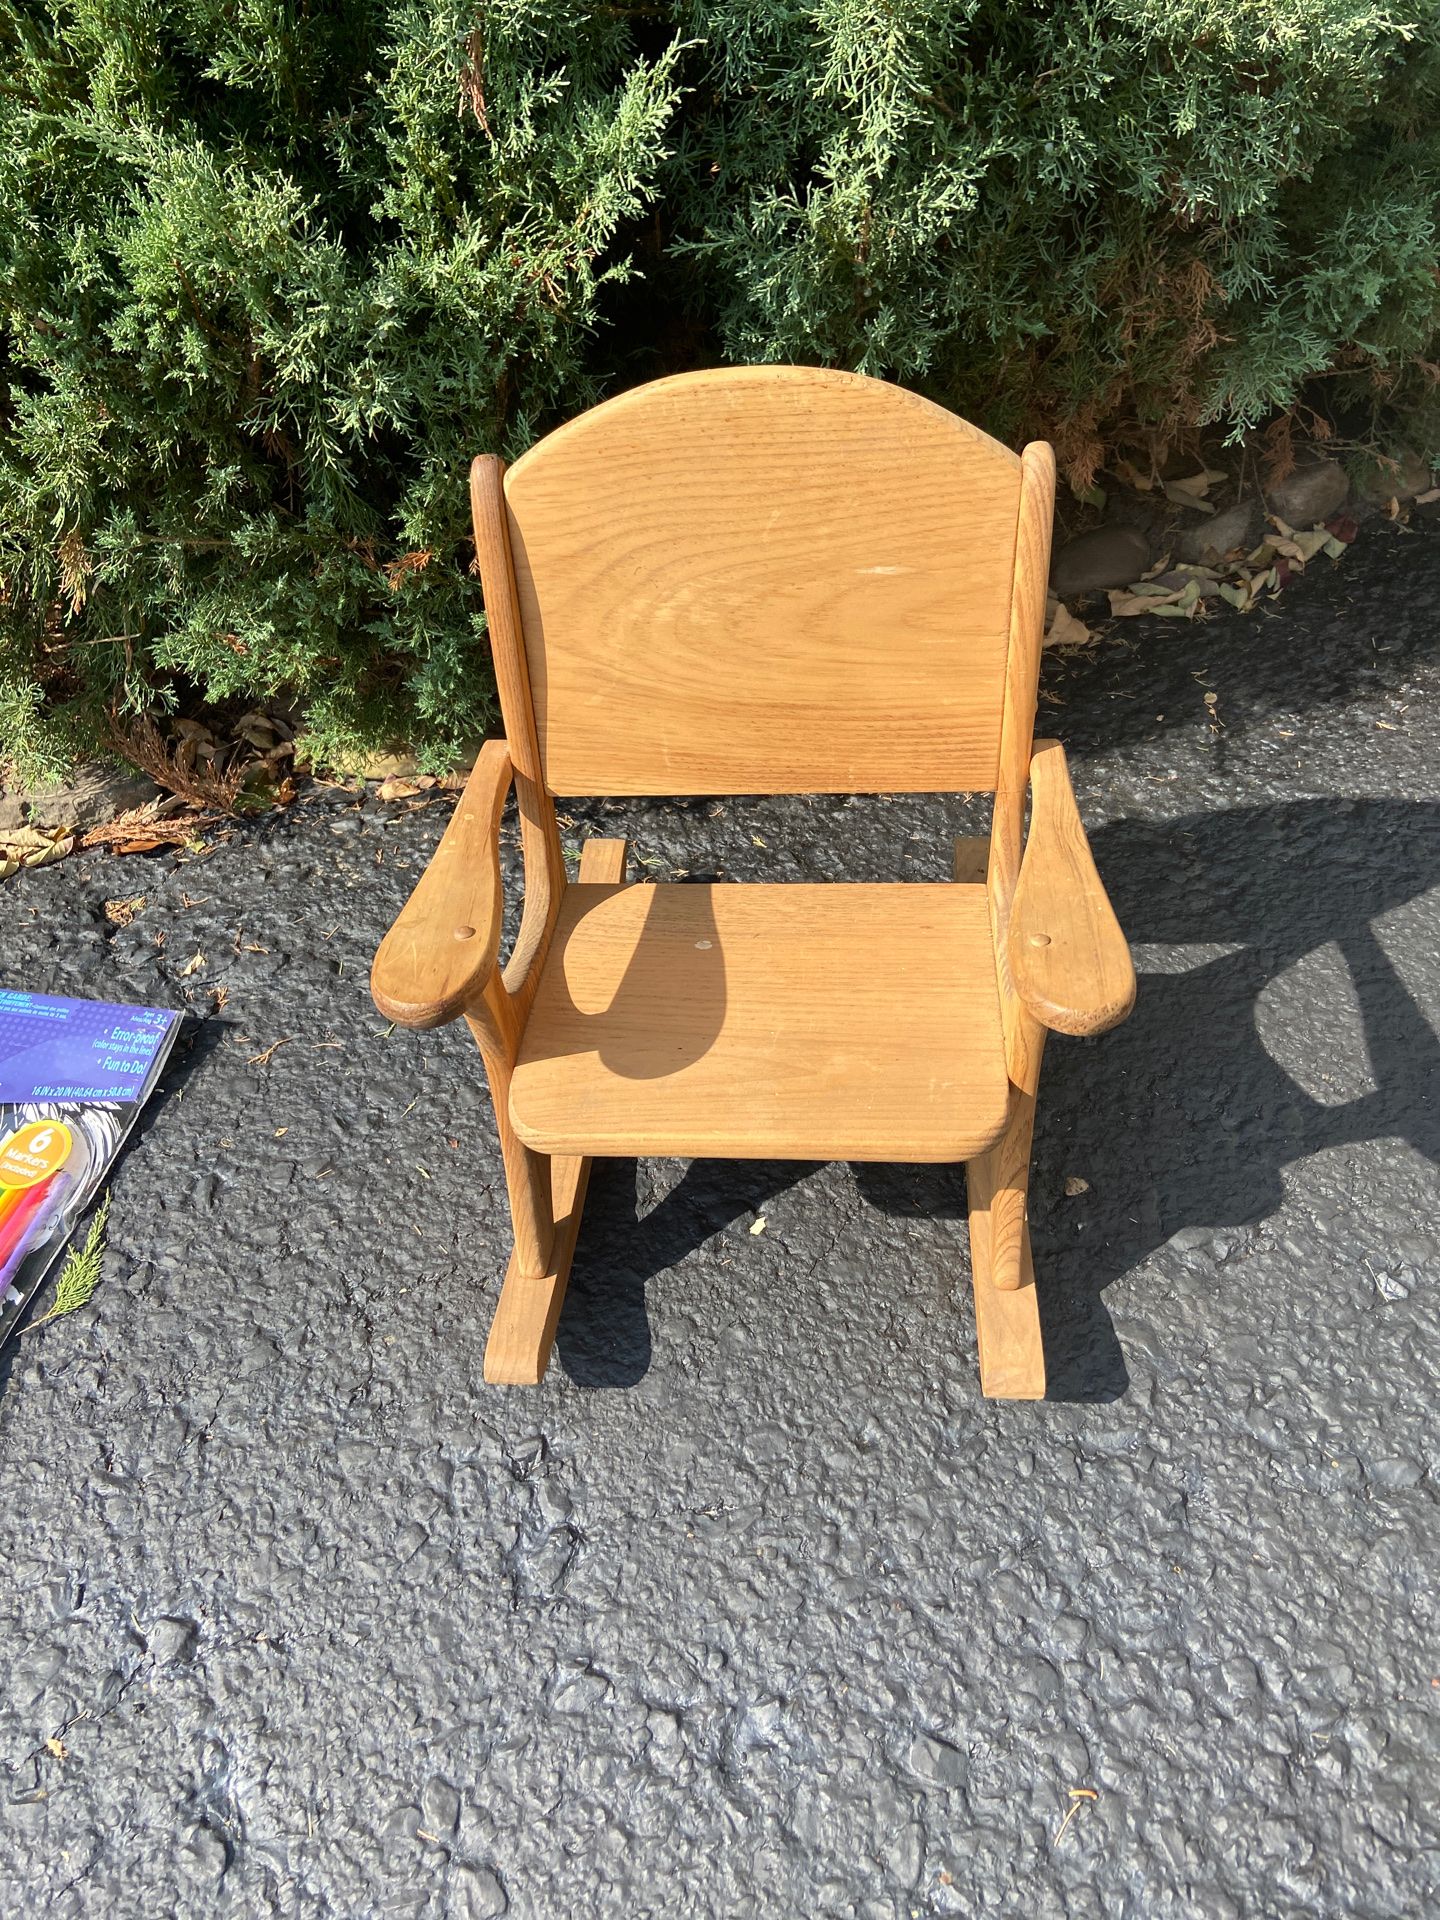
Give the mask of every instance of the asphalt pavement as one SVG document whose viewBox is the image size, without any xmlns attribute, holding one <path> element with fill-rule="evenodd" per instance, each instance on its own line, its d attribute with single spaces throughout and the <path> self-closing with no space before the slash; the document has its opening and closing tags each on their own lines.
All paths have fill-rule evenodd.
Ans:
<svg viewBox="0 0 1440 1920">
<path fill-rule="evenodd" d="M 1254 616 L 1120 623 L 1093 649 L 1048 663 L 1041 728 L 1065 740 L 1098 861 L 1138 957 L 1136 1013 L 1109 1037 L 1051 1043 L 1042 1085 L 1032 1214 L 1052 1399 L 995 1405 L 979 1397 L 958 1168 L 601 1162 L 549 1377 L 539 1391 L 487 1389 L 481 1357 L 509 1239 L 498 1145 L 477 1058 L 465 1031 L 389 1032 L 367 998 L 369 955 L 442 831 L 447 804 L 387 805 L 325 790 L 184 855 L 78 856 L 4 886 L 3 978 L 41 990 L 180 1006 L 195 1017 L 115 1177 L 105 1281 L 88 1309 L 14 1342 L 0 1367 L 2 1913 L 20 1916 L 284 1916 L 289 1920 L 1004 1915 L 1206 1920 L 1420 1916 L 1440 1910 L 1437 1445 L 1440 1091 L 1440 535 L 1377 526 Z M 650 877 L 942 879 L 952 835 L 984 826 L 981 801 L 829 798 L 566 806 L 566 840 L 626 831 Z M 128 926 L 106 919 L 105 902 L 141 897 Z"/>
</svg>

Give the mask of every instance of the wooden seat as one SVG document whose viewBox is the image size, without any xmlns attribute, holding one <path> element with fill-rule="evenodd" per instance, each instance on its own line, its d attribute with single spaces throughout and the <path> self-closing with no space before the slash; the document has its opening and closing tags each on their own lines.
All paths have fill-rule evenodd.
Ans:
<svg viewBox="0 0 1440 1920">
<path fill-rule="evenodd" d="M 759 367 L 690 373 L 631 390 L 546 435 L 511 468 L 486 455 L 471 466 L 473 524 L 506 739 L 488 742 L 430 865 L 375 956 L 371 991 L 388 1018 L 417 1029 L 464 1017 L 479 1045 L 493 1097 L 515 1239 L 485 1355 L 488 1381 L 536 1384 L 546 1370 L 578 1234 L 592 1156 L 649 1154 L 965 1161 L 971 1274 L 982 1389 L 989 1396 L 1039 1398 L 1046 1375 L 1026 1212 L 1031 1139 L 1046 1032 L 1096 1035 L 1126 1016 L 1136 988 L 1129 952 L 1094 867 L 1059 744 L 1033 740 L 1054 494 L 1054 456 L 1042 442 L 1017 454 L 923 398 L 872 378 L 811 368 Z M 991 792 L 990 836 L 959 844 L 950 885 L 625 887 L 625 842 L 588 840 L 573 881 L 561 849 L 554 796 Z M 516 948 L 502 969 L 499 820 L 513 782 L 520 820 L 526 891 Z"/>
<path fill-rule="evenodd" d="M 1009 1092 L 985 889 L 975 885 L 685 885 L 567 888 L 512 1076 L 509 1116 L 520 1139 L 542 1153 L 926 1161 L 965 1161 L 991 1145 L 1005 1129 Z"/>
</svg>

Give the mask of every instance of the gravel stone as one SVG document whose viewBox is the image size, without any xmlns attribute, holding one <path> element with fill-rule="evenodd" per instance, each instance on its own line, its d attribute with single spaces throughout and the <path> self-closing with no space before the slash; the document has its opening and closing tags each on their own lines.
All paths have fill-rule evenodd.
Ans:
<svg viewBox="0 0 1440 1920">
<path fill-rule="evenodd" d="M 1437 1471 L 1440 1021 L 1440 533 L 1372 523 L 1338 565 L 1318 559 L 1263 617 L 1141 622 L 1047 666 L 1042 728 L 1064 738 L 1099 864 L 1135 946 L 1141 991 L 1131 1021 L 1094 1043 L 1053 1039 L 1043 1071 L 1031 1213 L 1053 1398 L 1033 1407 L 979 1397 L 958 1168 L 599 1162 L 550 1374 L 540 1391 L 486 1389 L 482 1353 L 509 1243 L 498 1141 L 469 1035 L 389 1032 L 366 994 L 372 949 L 438 840 L 450 803 L 391 806 L 324 790 L 190 850 L 119 860 L 91 851 L 5 882 L 5 975 L 40 988 L 187 1008 L 186 1036 L 114 1177 L 107 1274 L 86 1325 L 63 1319 L 10 1346 L 0 1363 L 0 1510 L 9 1516 L 0 1691 L 0 1911 L 124 1920 L 811 1916 L 1389 1920 L 1440 1911 Z M 985 830 L 981 800 L 827 797 L 563 804 L 565 840 L 626 832 L 645 875 L 725 871 L 733 879 L 942 879 L 951 835 Z M 147 895 L 129 930 L 104 921 L 105 900 Z M 155 1636 L 194 1624 L 162 1664 Z M 514 820 L 503 865 L 519 900 Z"/>
<path fill-rule="evenodd" d="M 1322 459 L 1301 464 L 1282 481 L 1268 489 L 1266 497 L 1268 509 L 1294 527 L 1308 528 L 1329 518 L 1345 504 L 1350 491 L 1348 478 L 1343 468 L 1334 460 Z"/>
<path fill-rule="evenodd" d="M 1428 459 L 1412 450 L 1400 449 L 1393 453 L 1388 462 L 1370 461 L 1363 471 L 1358 491 L 1369 505 L 1383 509 L 1393 498 L 1405 503 L 1432 488 L 1434 477 L 1432 465 Z"/>
<path fill-rule="evenodd" d="M 450 1835 L 458 1828 L 460 1809 L 460 1796 L 449 1782 L 435 1776 L 427 1784 L 422 1793 L 421 1810 L 426 1828 L 437 1835 Z"/>
<path fill-rule="evenodd" d="M 1052 565 L 1051 588 L 1061 599 L 1103 589 L 1128 585 L 1141 577 L 1151 562 L 1151 548 L 1144 534 L 1137 529 L 1119 525 L 1106 525 L 1073 537 L 1059 548 Z"/>
<path fill-rule="evenodd" d="M 459 1866 L 452 1875 L 453 1911 L 459 1920 L 497 1920 L 508 1911 L 509 1903 L 502 1883 L 492 1870 L 482 1867 Z"/>
<path fill-rule="evenodd" d="M 967 1772 L 965 1757 L 946 1741 L 928 1734 L 918 1734 L 911 1743 L 905 1760 L 911 1773 L 931 1786 L 945 1788 L 963 1786 Z"/>
<path fill-rule="evenodd" d="M 145 1630 L 145 1647 L 158 1666 L 165 1666 L 178 1659 L 188 1658 L 192 1651 L 196 1633 L 195 1623 L 190 1620 L 167 1618 L 156 1621 Z"/>
<path fill-rule="evenodd" d="M 80 768 L 69 782 L 56 787 L 10 790 L 0 795 L 0 830 L 25 824 L 40 828 L 61 828 L 70 831 L 87 829 L 162 797 L 156 784 L 133 769 L 92 762 Z"/>
<path fill-rule="evenodd" d="M 1258 499 L 1248 498 L 1239 501 L 1179 533 L 1175 542 L 1175 557 L 1182 562 L 1201 565 L 1221 559 L 1235 549 L 1251 550 L 1256 546 L 1264 530 L 1263 507 Z"/>
</svg>

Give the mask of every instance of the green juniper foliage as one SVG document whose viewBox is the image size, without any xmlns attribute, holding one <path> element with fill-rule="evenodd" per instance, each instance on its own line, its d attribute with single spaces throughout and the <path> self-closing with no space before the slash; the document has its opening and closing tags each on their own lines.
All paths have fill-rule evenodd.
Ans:
<svg viewBox="0 0 1440 1920">
<path fill-rule="evenodd" d="M 1440 10 L 1432 0 L 1399 9 L 1358 0 L 1084 0 L 1015 6 L 1011 0 L 819 0 L 803 18 L 769 0 L 692 0 L 684 24 L 708 38 L 712 79 L 689 113 L 673 187 L 727 358 L 832 362 L 919 385 L 1005 436 L 1048 431 L 1072 475 L 1090 472 L 1117 423 L 1251 425 L 1291 403 L 1306 378 L 1338 367 L 1399 373 L 1425 353 L 1440 319 L 1436 271 Z"/>
<path fill-rule="evenodd" d="M 854 367 L 916 385 L 1009 438 L 1045 431 L 1082 484 L 1119 432 L 1259 424 L 1323 376 L 1327 393 L 1381 396 L 1426 452 L 1440 451 L 1434 404 L 1440 153 L 1440 0 L 1077 0 L 1061 5 L 972 0 L 686 0 L 632 7 L 545 0 L 62 0 L 47 6 L 0 6 L 0 755 L 57 770 L 104 715 L 272 700 L 298 708 L 322 757 L 408 738 L 439 764 L 489 717 L 478 585 L 470 572 L 463 468 L 482 446 L 509 453 L 627 379 L 709 360 L 796 360 Z"/>
<path fill-rule="evenodd" d="M 89 1302 L 102 1278 L 106 1235 L 111 1196 L 108 1190 L 91 1219 L 83 1245 L 68 1252 L 57 1280 L 53 1304 L 46 1314 L 32 1323 L 28 1331 L 33 1331 L 53 1320 L 75 1311 Z"/>
<path fill-rule="evenodd" d="M 478 585 L 468 573 L 465 462 L 483 446 L 518 452 L 543 424 L 596 400 L 601 390 L 587 360 L 604 282 L 629 270 L 621 234 L 650 196 L 677 94 L 677 50 L 638 55 L 613 9 L 509 0 L 486 7 L 363 0 L 314 8 L 287 0 L 71 0 L 58 6 L 0 10 L 5 81 L 0 91 L 0 570 L 4 584 L 0 749 L 37 763 L 60 761 L 102 700 L 135 711 L 200 689 L 209 700 L 294 699 L 326 754 L 394 733 L 422 736 L 439 757 L 487 717 Z"/>
</svg>

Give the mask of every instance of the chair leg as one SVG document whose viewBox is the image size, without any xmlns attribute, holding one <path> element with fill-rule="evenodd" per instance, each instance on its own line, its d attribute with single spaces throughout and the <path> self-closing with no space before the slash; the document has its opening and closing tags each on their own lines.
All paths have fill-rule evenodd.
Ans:
<svg viewBox="0 0 1440 1920">
<path fill-rule="evenodd" d="M 532 1150 L 514 1134 L 509 1115 L 510 1083 L 519 1043 L 518 1018 L 514 1003 L 497 975 L 485 988 L 483 1005 L 464 1016 L 484 1060 L 499 1135 L 515 1239 L 512 1266 L 528 1278 L 542 1275 L 550 1264 L 555 1227 L 549 1158 Z"/>
<path fill-rule="evenodd" d="M 508 1103 L 513 1050 L 503 1073 L 503 1095 L 492 1070 L 491 1077 L 516 1237 L 485 1350 L 484 1377 L 490 1384 L 539 1385 L 548 1366 L 574 1254 L 591 1164 L 587 1156 L 541 1156 L 518 1140 L 509 1126 Z M 582 849 L 579 878 L 582 884 L 616 884 L 624 881 L 625 840 L 589 840 Z"/>
<path fill-rule="evenodd" d="M 1027 1051 L 1026 1087 L 1012 1084 L 1010 1116 L 1005 1133 L 991 1149 L 966 1164 L 972 1269 L 982 1390 L 987 1398 L 1043 1399 L 1046 1383 L 1037 1298 L 1027 1218 L 1029 1166 L 1043 1031 L 1038 1029 Z"/>
</svg>

